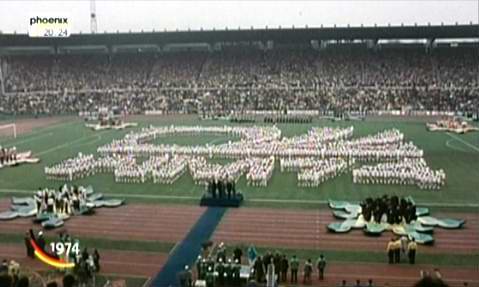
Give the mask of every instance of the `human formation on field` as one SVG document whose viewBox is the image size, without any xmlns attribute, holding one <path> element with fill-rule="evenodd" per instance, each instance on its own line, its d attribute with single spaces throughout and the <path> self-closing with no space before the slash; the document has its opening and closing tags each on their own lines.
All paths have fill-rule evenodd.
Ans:
<svg viewBox="0 0 479 287">
<path fill-rule="evenodd" d="M 33 163 L 38 163 L 41 159 L 32 157 L 32 151 L 18 152 L 16 147 L 14 146 L 9 148 L 3 147 L 0 144 L 0 169 L 6 167 L 10 167 L 28 163 L 30 164 Z"/>
<path fill-rule="evenodd" d="M 104 123 L 88 124 L 90 123 L 85 124 L 86 127 L 91 129 L 95 131 L 104 130 L 108 129 L 121 130 L 132 127 L 136 127 L 138 123 L 133 123 L 120 121 L 117 121 L 113 122 Z"/>
<path fill-rule="evenodd" d="M 370 235 L 379 235 L 385 231 L 390 231 L 397 236 L 404 236 L 409 240 L 413 240 L 418 243 L 423 244 L 431 244 L 435 241 L 432 235 L 435 226 L 447 229 L 456 229 L 460 228 L 464 225 L 465 221 L 460 219 L 453 219 L 449 218 L 441 219 L 429 216 L 429 209 L 424 207 L 417 207 L 415 202 L 412 197 L 401 198 L 397 196 L 382 195 L 384 196 L 373 198 L 369 197 L 359 203 L 352 203 L 345 201 L 329 201 L 329 206 L 333 211 L 334 218 L 343 219 L 343 222 L 333 222 L 328 225 L 328 230 L 337 233 L 344 233 L 348 232 L 352 229 L 363 229 L 365 234 Z"/>
<path fill-rule="evenodd" d="M 110 109 L 105 107 L 101 107 L 90 112 L 83 111 L 78 114 L 86 121 L 85 127 L 92 129 L 94 131 L 98 131 L 111 129 L 116 130 L 122 130 L 127 128 L 136 127 L 138 124 L 134 122 L 125 122 L 123 118 L 125 114 L 117 108 Z"/>
<path fill-rule="evenodd" d="M 104 199 L 102 193 L 95 193 L 91 186 L 86 187 L 73 185 L 69 186 L 65 184 L 56 189 L 48 188 L 39 188 L 32 197 L 13 197 L 11 207 L 9 211 L 0 212 L 0 220 L 10 220 L 19 217 L 34 217 L 34 221 L 41 224 L 45 228 L 53 228 L 62 226 L 66 220 L 75 215 L 85 215 L 92 214 L 95 208 L 104 207 L 118 207 L 125 202 L 119 199 Z"/>
<path fill-rule="evenodd" d="M 297 172 L 298 186 L 316 187 L 324 182 L 351 170 L 354 184 L 390 184 L 413 185 L 423 189 L 439 189 L 446 183 L 446 174 L 442 169 L 434 170 L 430 168 L 424 158 L 423 150 L 411 142 L 405 141 L 403 133 L 396 129 L 385 130 L 373 135 L 353 138 L 354 127 L 330 127 L 312 128 L 305 134 L 285 138 L 277 126 L 170 126 L 142 128 L 138 131 L 128 133 L 123 139 L 114 140 L 108 144 L 98 147 L 99 156 L 79 153 L 76 157 L 67 159 L 44 170 L 48 179 L 70 181 L 100 173 L 113 173 L 116 182 L 143 183 L 148 181 L 171 184 L 188 171 L 196 184 L 206 185 L 212 181 L 236 181 L 244 174 L 248 185 L 265 187 L 268 183 L 278 162 L 282 172 Z M 210 144 L 200 145 L 154 144 L 150 142 L 166 137 L 180 134 L 201 135 L 212 134 L 234 137 L 240 140 L 214 145 Z M 208 159 L 226 159 L 232 161 L 224 165 L 209 162 Z"/>
</svg>

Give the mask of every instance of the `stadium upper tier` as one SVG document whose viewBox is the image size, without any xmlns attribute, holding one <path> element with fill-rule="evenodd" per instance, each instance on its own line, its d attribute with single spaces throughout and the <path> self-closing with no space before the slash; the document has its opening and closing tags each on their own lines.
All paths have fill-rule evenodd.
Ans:
<svg viewBox="0 0 479 287">
<path fill-rule="evenodd" d="M 114 105 L 127 108 L 132 112 L 151 110 L 194 112 L 201 110 L 280 109 L 325 109 L 372 110 L 400 109 L 406 106 L 416 109 L 439 110 L 476 110 L 479 105 L 479 53 L 476 47 L 468 48 L 438 48 L 428 52 L 424 48 L 364 49 L 328 49 L 319 51 L 309 48 L 278 48 L 267 50 L 239 47 L 212 52 L 189 51 L 182 52 L 121 54 L 9 56 L 4 58 L 2 67 L 6 100 L 0 103 L 0 111 L 24 113 L 69 113 L 84 110 L 93 105 Z"/>
</svg>

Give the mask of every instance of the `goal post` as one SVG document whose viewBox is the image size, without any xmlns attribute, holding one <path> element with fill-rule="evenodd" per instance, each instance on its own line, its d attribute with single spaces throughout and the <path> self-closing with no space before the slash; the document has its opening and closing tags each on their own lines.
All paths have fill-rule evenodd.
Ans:
<svg viewBox="0 0 479 287">
<path fill-rule="evenodd" d="M 11 137 L 16 138 L 17 136 L 16 124 L 12 123 L 13 124 L 8 124 L 0 125 L 0 138 L 7 138 Z"/>
</svg>

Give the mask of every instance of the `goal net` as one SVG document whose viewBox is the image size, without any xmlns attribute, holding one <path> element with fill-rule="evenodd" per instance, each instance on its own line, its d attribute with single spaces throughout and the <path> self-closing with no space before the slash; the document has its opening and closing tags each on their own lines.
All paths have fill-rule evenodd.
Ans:
<svg viewBox="0 0 479 287">
<path fill-rule="evenodd" d="M 4 125 L 0 125 L 0 143 L 2 139 L 16 138 L 17 134 L 16 128 L 16 124 L 6 124 Z"/>
</svg>

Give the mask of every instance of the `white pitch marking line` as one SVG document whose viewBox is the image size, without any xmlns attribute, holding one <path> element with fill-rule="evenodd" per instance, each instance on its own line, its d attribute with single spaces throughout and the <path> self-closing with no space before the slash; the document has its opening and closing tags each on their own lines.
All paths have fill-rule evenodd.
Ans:
<svg viewBox="0 0 479 287">
<path fill-rule="evenodd" d="M 68 145 L 77 146 L 74 144 L 82 141 L 83 140 L 97 137 L 100 135 L 92 134 L 94 135 L 84 136 L 79 138 L 73 141 L 65 143 L 61 145 L 59 145 L 38 153 L 33 153 L 36 155 L 43 155 L 54 151 L 65 147 L 70 146 Z M 81 145 L 89 144 L 93 143 L 92 142 L 88 142 L 84 144 Z"/>
<path fill-rule="evenodd" d="M 30 138 L 17 142 L 13 142 L 8 145 L 15 145 L 15 146 L 26 143 L 34 141 L 40 138 L 53 135 L 53 132 L 51 132 L 49 133 L 40 135 Z"/>
<path fill-rule="evenodd" d="M 94 143 L 98 142 L 99 141 L 103 138 L 102 137 L 101 135 L 97 135 L 96 138 L 97 139 L 95 139 L 92 141 L 91 141 L 77 145 L 75 146 L 77 147 L 91 145 Z"/>
<path fill-rule="evenodd" d="M 71 120 L 73 121 L 69 121 L 60 123 L 53 124 L 39 129 L 33 132 L 29 132 L 21 135 L 18 137 L 26 138 L 30 138 L 33 136 L 37 137 L 35 136 L 38 134 L 40 134 L 52 129 L 68 126 L 78 122 L 75 120 Z M 7 142 L 8 140 L 6 141 L 0 141 L 2 143 Z M 12 142 L 11 144 L 16 144 L 16 142 Z"/>
<path fill-rule="evenodd" d="M 479 148 L 476 146 L 464 140 L 459 137 L 448 132 L 446 134 L 455 139 L 461 142 L 471 148 L 478 152 L 479 152 Z"/>
<path fill-rule="evenodd" d="M 454 150 L 460 151 L 462 152 L 466 152 L 465 150 L 454 145 L 450 145 L 452 144 L 450 143 L 456 139 L 450 139 L 446 141 L 446 146 L 451 149 Z"/>
</svg>

